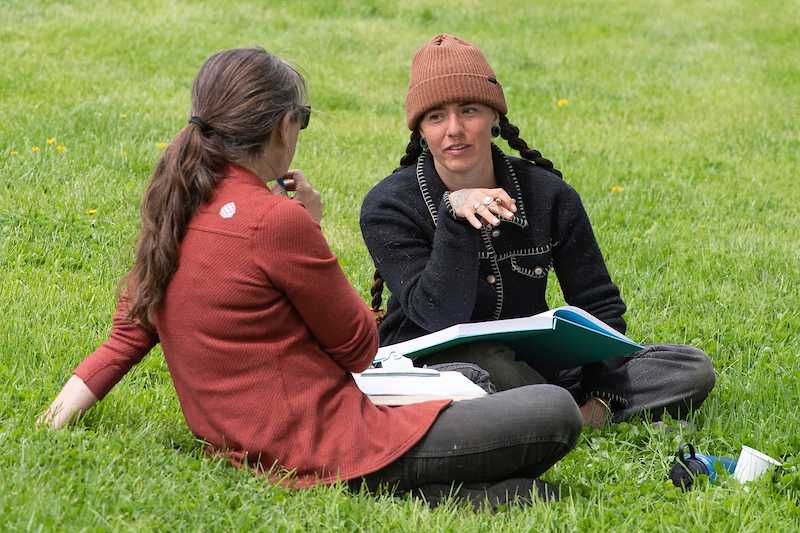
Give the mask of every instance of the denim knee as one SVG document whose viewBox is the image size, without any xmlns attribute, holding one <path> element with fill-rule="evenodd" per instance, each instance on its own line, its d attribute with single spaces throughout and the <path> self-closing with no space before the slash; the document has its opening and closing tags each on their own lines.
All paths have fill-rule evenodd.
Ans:
<svg viewBox="0 0 800 533">
<path fill-rule="evenodd" d="M 679 373 L 675 375 L 677 379 L 680 379 L 683 405 L 690 410 L 698 408 L 703 402 L 714 387 L 716 379 L 715 372 L 710 358 L 701 350 L 692 346 L 682 345 L 664 344 L 666 345 L 653 345 L 653 350 L 657 353 L 657 358 L 669 360 L 679 364 Z"/>
<path fill-rule="evenodd" d="M 698 349 L 692 348 L 687 354 L 687 366 L 686 375 L 687 379 L 692 385 L 693 393 L 691 399 L 695 402 L 702 402 L 708 395 L 714 387 L 716 379 L 714 368 L 710 359 L 705 353 Z"/>
<path fill-rule="evenodd" d="M 564 442 L 569 444 L 570 448 L 575 444 L 582 430 L 583 422 L 579 408 L 573 397 L 568 390 L 558 386 L 549 384 L 528 386 L 523 388 L 535 389 L 537 400 L 548 406 L 548 410 L 553 414 L 546 422 L 547 426 L 545 433 L 562 436 Z M 537 423 L 542 423 L 540 418 Z"/>
</svg>

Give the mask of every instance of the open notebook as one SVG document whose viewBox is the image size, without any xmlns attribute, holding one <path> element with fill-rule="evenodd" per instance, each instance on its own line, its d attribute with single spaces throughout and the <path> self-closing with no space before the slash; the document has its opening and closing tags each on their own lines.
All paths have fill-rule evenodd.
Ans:
<svg viewBox="0 0 800 533">
<path fill-rule="evenodd" d="M 481 341 L 491 341 L 507 344 L 515 350 L 517 358 L 552 368 L 560 369 L 580 366 L 589 363 L 632 354 L 643 347 L 583 310 L 572 306 L 564 306 L 530 317 L 460 324 L 414 339 L 380 348 L 375 358 L 376 362 L 387 360 L 397 354 L 413 359 L 466 343 Z"/>
</svg>

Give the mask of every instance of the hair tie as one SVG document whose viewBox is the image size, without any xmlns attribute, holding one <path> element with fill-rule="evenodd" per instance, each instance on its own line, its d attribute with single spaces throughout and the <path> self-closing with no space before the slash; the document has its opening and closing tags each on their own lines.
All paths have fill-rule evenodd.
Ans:
<svg viewBox="0 0 800 533">
<path fill-rule="evenodd" d="M 201 118 L 197 116 L 193 116 L 189 119 L 189 123 L 193 123 L 199 127 L 203 135 L 208 135 L 214 132 L 213 128 L 206 122 Z"/>
</svg>

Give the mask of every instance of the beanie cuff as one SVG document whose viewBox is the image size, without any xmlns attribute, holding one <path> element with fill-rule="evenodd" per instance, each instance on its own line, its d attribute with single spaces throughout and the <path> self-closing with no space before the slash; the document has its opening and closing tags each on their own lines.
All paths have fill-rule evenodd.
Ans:
<svg viewBox="0 0 800 533">
<path fill-rule="evenodd" d="M 431 109 L 445 104 L 457 102 L 474 102 L 487 105 L 495 109 L 502 114 L 507 113 L 507 107 L 502 88 L 499 82 L 492 77 L 483 74 L 471 73 L 454 73 L 440 75 L 425 79 L 409 88 L 406 99 L 406 115 L 408 128 L 413 130 L 424 113 Z"/>
</svg>

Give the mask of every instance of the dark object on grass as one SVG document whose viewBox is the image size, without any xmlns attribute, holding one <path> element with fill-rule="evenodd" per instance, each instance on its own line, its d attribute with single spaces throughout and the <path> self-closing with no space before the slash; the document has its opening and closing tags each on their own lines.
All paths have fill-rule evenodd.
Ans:
<svg viewBox="0 0 800 533">
<path fill-rule="evenodd" d="M 471 484 L 468 488 L 456 483 L 450 484 L 430 484 L 419 487 L 412 491 L 412 496 L 423 499 L 430 508 L 435 508 L 448 499 L 456 503 L 468 502 L 475 511 L 486 509 L 495 512 L 511 506 L 530 506 L 537 500 L 546 501 L 556 501 L 560 499 L 561 492 L 560 487 L 539 479 L 525 478 L 513 478 L 491 483 Z"/>
<path fill-rule="evenodd" d="M 669 476 L 675 486 L 688 490 L 692 488 L 695 476 L 704 475 L 708 476 L 711 482 L 717 481 L 717 473 L 714 467 L 714 463 L 718 463 L 732 475 L 736 467 L 736 460 L 728 457 L 724 457 L 712 456 L 696 453 L 694 446 L 690 442 L 680 446 L 677 452 L 677 461 L 672 465 Z"/>
</svg>

